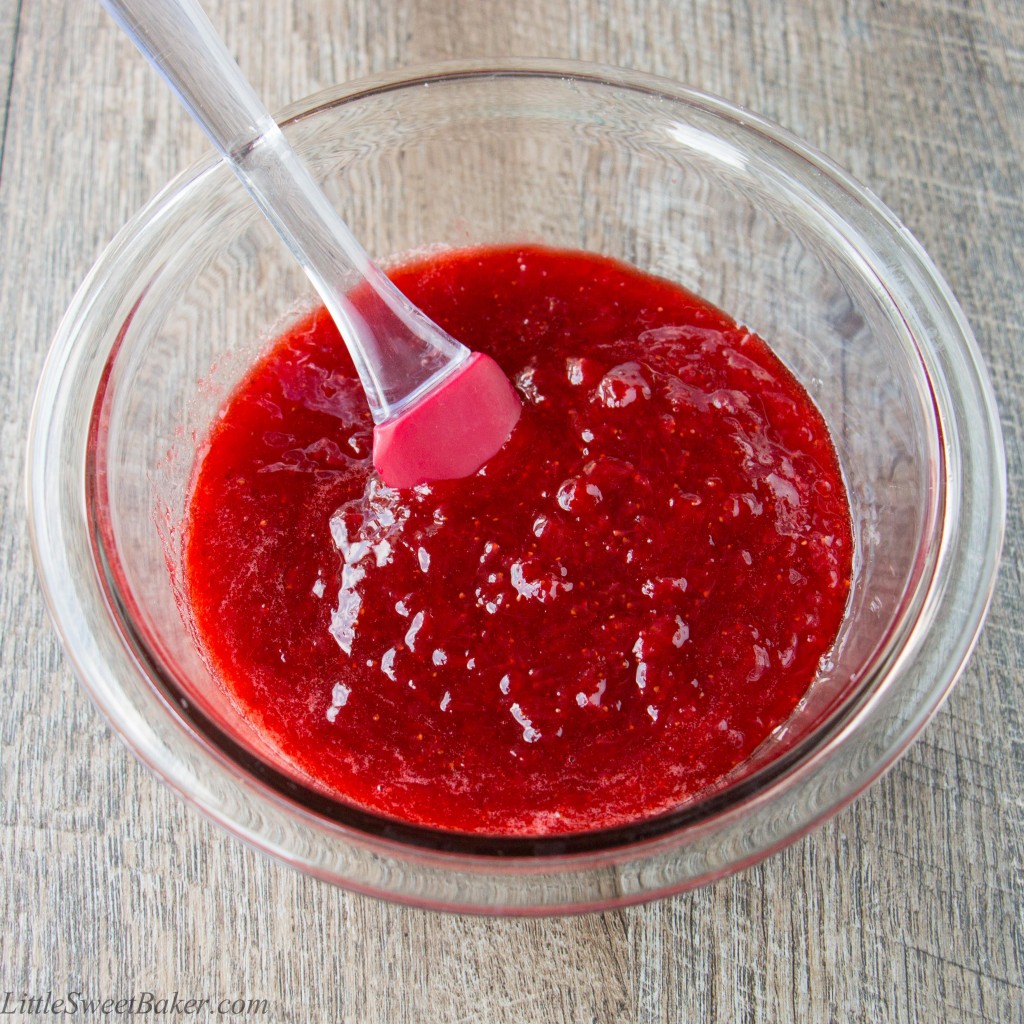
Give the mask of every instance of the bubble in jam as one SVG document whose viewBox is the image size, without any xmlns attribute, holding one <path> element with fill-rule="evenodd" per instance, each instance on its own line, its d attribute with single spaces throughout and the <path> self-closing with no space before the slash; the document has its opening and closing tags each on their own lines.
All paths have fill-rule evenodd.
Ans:
<svg viewBox="0 0 1024 1024">
<path fill-rule="evenodd" d="M 407 822 L 472 833 L 534 835 L 612 827 L 671 810 L 720 783 L 793 713 L 836 639 L 851 585 L 852 539 L 847 493 L 826 424 L 808 395 L 761 338 L 676 284 L 597 255 L 532 247 L 498 247 L 436 254 L 392 272 L 398 286 L 450 333 L 496 359 L 520 391 L 525 412 L 507 445 L 473 477 L 397 491 L 382 485 L 370 463 L 372 424 L 349 358 L 325 311 L 314 312 L 278 339 L 233 392 L 204 445 L 187 511 L 185 557 L 189 614 L 207 660 L 248 720 L 306 782 L 328 795 Z"/>
</svg>

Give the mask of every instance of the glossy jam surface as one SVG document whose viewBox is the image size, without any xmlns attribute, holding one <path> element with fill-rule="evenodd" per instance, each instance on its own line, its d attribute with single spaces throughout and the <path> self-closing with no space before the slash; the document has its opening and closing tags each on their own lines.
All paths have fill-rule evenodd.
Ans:
<svg viewBox="0 0 1024 1024">
<path fill-rule="evenodd" d="M 847 498 L 825 422 L 800 386 L 760 339 L 679 287 L 601 257 L 535 248 L 500 248 L 443 254 L 394 272 L 399 287 L 455 336 L 496 358 L 523 395 L 524 413 L 508 445 L 473 478 L 398 491 L 383 488 L 369 463 L 372 425 L 349 361 L 325 313 L 314 314 L 282 337 L 236 390 L 209 436 L 193 485 L 185 552 L 190 611 L 209 660 L 250 722 L 319 790 L 405 821 L 477 833 L 538 834 L 618 825 L 671 808 L 720 781 L 791 714 L 835 639 L 848 595 L 852 546 Z"/>
</svg>

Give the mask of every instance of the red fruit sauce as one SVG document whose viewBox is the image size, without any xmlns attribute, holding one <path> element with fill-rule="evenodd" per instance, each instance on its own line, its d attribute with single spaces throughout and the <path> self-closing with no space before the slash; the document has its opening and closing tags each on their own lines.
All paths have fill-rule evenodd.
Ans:
<svg viewBox="0 0 1024 1024">
<path fill-rule="evenodd" d="M 431 257 L 393 272 L 399 287 L 453 335 L 494 356 L 516 385 L 525 403 L 522 418 L 506 446 L 475 477 L 399 491 L 384 489 L 370 466 L 372 424 L 351 363 L 326 313 L 317 311 L 279 339 L 232 395 L 201 456 L 187 517 L 186 572 L 190 610 L 207 657 L 247 718 L 318 790 L 404 821 L 475 833 L 531 835 L 615 826 L 670 809 L 719 782 L 791 714 L 836 638 L 850 585 L 852 542 L 847 496 L 825 422 L 804 391 L 760 338 L 683 289 L 602 257 L 531 246 L 460 251 Z"/>
</svg>

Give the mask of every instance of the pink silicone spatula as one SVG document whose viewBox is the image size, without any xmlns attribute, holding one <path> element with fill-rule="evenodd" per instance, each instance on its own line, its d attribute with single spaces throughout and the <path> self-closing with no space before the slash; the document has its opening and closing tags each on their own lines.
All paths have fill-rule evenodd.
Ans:
<svg viewBox="0 0 1024 1024">
<path fill-rule="evenodd" d="M 386 484 L 396 487 L 472 475 L 503 446 L 519 418 L 521 404 L 507 377 L 490 357 L 473 352 L 447 334 L 402 294 L 362 248 L 286 140 L 195 0 L 100 0 L 160 73 L 226 160 L 312 281 L 345 340 L 364 388 L 375 424 L 373 463 Z"/>
</svg>

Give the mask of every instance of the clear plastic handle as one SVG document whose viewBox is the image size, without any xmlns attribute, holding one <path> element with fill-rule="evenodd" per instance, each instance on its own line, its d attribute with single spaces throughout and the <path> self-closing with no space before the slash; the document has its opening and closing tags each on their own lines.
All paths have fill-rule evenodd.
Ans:
<svg viewBox="0 0 1024 1024">
<path fill-rule="evenodd" d="M 288 143 L 195 0 L 100 0 L 166 81 L 232 167 L 259 207 L 302 266 L 333 317 L 349 349 L 367 395 L 373 419 L 379 424 L 400 414 L 422 394 L 465 362 L 471 352 L 443 331 L 400 293 L 358 242 Z M 349 296 L 364 281 L 366 285 L 357 307 Z"/>
</svg>

